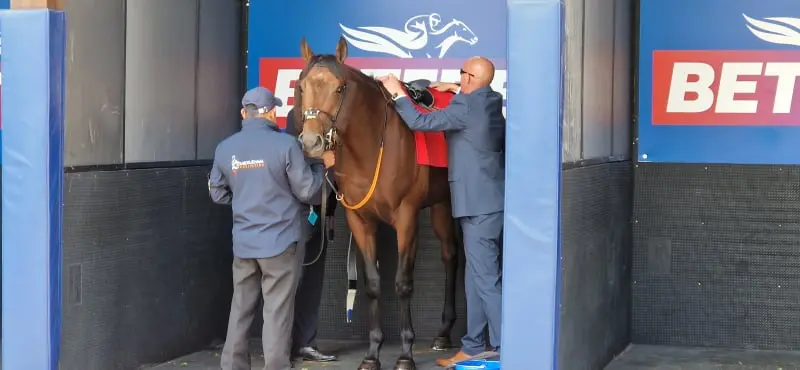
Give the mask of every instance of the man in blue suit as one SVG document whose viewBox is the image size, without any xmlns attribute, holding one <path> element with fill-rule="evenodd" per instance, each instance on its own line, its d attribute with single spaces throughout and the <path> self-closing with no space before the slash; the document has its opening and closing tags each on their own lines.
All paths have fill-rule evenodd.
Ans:
<svg viewBox="0 0 800 370">
<path fill-rule="evenodd" d="M 487 58 L 475 57 L 467 60 L 461 70 L 461 84 L 438 83 L 431 86 L 442 91 L 449 90 L 457 93 L 445 109 L 422 115 L 405 95 L 400 82 L 393 74 L 380 79 L 395 99 L 396 109 L 412 131 L 444 131 L 448 146 L 449 177 L 454 218 L 458 219 L 462 227 L 467 260 L 465 278 L 467 305 L 467 333 L 462 339 L 462 348 L 455 356 L 436 360 L 442 368 L 471 358 L 486 351 L 487 342 L 483 334 L 485 327 L 489 327 L 488 347 L 499 352 L 501 333 L 501 292 L 500 241 L 503 227 L 504 193 L 505 119 L 502 111 L 504 98 L 489 86 L 494 76 L 494 66 Z"/>
</svg>

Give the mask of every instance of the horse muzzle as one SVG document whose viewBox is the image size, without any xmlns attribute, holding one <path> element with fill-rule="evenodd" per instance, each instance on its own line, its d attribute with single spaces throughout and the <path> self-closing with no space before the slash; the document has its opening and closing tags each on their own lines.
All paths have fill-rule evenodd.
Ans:
<svg viewBox="0 0 800 370">
<path fill-rule="evenodd" d="M 315 133 L 309 133 L 303 132 L 298 135 L 298 139 L 304 152 L 309 156 L 313 157 L 317 157 L 321 156 L 324 151 L 326 146 L 324 138 L 322 135 Z"/>
</svg>

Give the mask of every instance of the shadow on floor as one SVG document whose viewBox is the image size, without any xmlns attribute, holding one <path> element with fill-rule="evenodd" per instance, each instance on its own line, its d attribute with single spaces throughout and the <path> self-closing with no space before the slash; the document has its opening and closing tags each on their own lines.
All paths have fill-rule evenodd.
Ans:
<svg viewBox="0 0 800 370">
<path fill-rule="evenodd" d="M 766 351 L 742 349 L 686 347 L 639 345 L 632 345 L 604 369 L 606 370 L 767 370 L 800 370 L 800 352 L 778 351 Z"/>
<path fill-rule="evenodd" d="M 336 353 L 339 357 L 339 361 L 328 363 L 319 363 L 305 362 L 295 363 L 294 368 L 298 370 L 315 370 L 319 369 L 332 370 L 353 370 L 358 368 L 368 347 L 367 343 L 351 341 L 321 341 L 319 345 L 320 349 L 327 353 Z M 222 349 L 221 345 L 208 350 L 198 352 L 158 365 L 145 368 L 149 370 L 169 370 L 173 369 L 194 370 L 219 370 L 220 353 Z M 434 362 L 436 358 L 452 356 L 457 350 L 446 352 L 435 352 L 427 348 L 428 342 L 420 341 L 415 347 L 414 354 L 418 370 L 440 369 Z M 400 351 L 400 343 L 385 343 L 381 351 L 382 369 L 392 369 Z M 251 345 L 252 370 L 261 370 L 264 365 L 262 349 L 258 340 L 252 340 Z"/>
</svg>

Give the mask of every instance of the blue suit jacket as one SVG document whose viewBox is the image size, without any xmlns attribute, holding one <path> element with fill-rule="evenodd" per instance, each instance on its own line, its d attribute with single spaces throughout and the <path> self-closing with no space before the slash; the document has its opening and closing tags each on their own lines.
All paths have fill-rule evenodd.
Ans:
<svg viewBox="0 0 800 370">
<path fill-rule="evenodd" d="M 448 107 L 442 110 L 426 114 L 419 113 L 407 97 L 398 99 L 395 107 L 410 129 L 417 131 L 444 131 L 448 147 L 448 169 L 454 218 L 494 213 L 504 209 L 505 165 L 505 119 L 502 113 L 503 96 L 486 86 L 469 94 L 456 94 Z"/>
</svg>

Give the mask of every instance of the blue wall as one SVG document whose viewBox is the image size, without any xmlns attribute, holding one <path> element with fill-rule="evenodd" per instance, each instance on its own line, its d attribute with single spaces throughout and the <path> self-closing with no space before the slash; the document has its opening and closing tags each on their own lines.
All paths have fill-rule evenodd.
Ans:
<svg viewBox="0 0 800 370">
<path fill-rule="evenodd" d="M 17 11 L 0 11 L 0 30 L 4 38 L 3 48 L 9 56 L 2 61 L 4 71 L 8 72 L 3 85 L 5 96 L 2 102 L 2 116 L 15 124 L 5 127 L 3 151 L 6 161 L 2 167 L 2 263 L 2 369 L 54 370 L 58 368 L 61 322 L 61 233 L 63 185 L 63 141 L 65 46 L 66 40 L 64 12 L 47 10 Z"/>
<path fill-rule="evenodd" d="M 792 16 L 796 23 L 800 11 L 800 2 L 793 0 L 754 1 L 750 0 L 674 0 L 672 1 L 641 1 L 639 39 L 638 160 L 644 162 L 759 164 L 800 164 L 800 151 L 795 149 L 800 137 L 800 96 L 795 92 L 789 113 L 772 113 L 777 94 L 787 98 L 787 92 L 776 93 L 778 79 L 774 76 L 760 76 L 768 67 L 755 65 L 756 70 L 738 77 L 735 83 L 740 91 L 732 97 L 739 103 L 726 103 L 719 93 L 722 63 L 741 62 L 751 63 L 796 62 L 800 57 L 800 41 L 795 30 L 779 18 Z M 684 104 L 674 105 L 667 114 L 666 104 L 669 91 L 680 86 L 672 81 L 675 62 L 707 64 L 713 69 L 708 77 L 714 81 L 710 90 L 704 88 L 713 105 L 692 110 Z M 757 112 L 719 113 L 734 108 L 750 108 L 743 101 L 757 101 Z M 697 100 L 696 92 L 685 95 L 686 100 Z M 694 82 L 696 75 L 677 79 Z"/>
<path fill-rule="evenodd" d="M 10 0 L 0 0 L 0 10 L 5 9 L 9 9 L 10 7 Z M 2 154 L 1 156 L 2 150 L 2 121 L 0 117 L 0 164 L 2 164 Z M 0 35 L 0 58 L 2 58 L 1 46 L 2 44 L 2 35 Z M 2 96 L 2 89 L 0 86 L 0 96 Z M 0 73 L 2 73 L 1 69 Z"/>
</svg>

